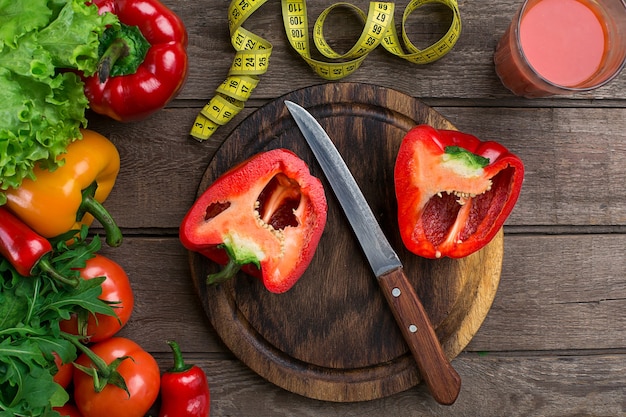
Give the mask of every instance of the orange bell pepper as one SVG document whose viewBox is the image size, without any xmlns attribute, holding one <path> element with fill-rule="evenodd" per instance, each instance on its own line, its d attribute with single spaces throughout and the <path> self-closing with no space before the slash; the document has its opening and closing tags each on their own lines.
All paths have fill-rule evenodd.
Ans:
<svg viewBox="0 0 626 417">
<path fill-rule="evenodd" d="M 7 201 L 5 206 L 35 231 L 46 238 L 53 238 L 74 230 L 80 230 L 81 225 L 90 226 L 94 219 L 98 220 L 106 231 L 106 242 L 111 246 L 120 246 L 122 239 L 122 234 L 112 217 L 101 204 L 109 195 L 113 187 L 120 168 L 120 157 L 115 145 L 103 136 L 91 130 L 81 129 L 82 139 L 73 141 L 67 148 L 66 152 L 58 157 L 65 160 L 60 167 L 52 171 L 36 167 L 34 171 L 35 179 L 25 179 L 19 188 L 10 189 L 5 192 Z"/>
</svg>

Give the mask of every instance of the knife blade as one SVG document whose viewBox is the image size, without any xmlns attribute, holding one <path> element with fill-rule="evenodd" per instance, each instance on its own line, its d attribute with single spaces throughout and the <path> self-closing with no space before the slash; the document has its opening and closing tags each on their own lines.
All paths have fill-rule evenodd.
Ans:
<svg viewBox="0 0 626 417">
<path fill-rule="evenodd" d="M 461 379 L 446 357 L 432 325 L 413 287 L 405 274 L 401 261 L 386 237 L 349 169 L 332 141 L 323 128 L 307 110 L 293 102 L 286 100 L 285 104 L 313 152 L 336 196 L 359 242 L 406 342 L 418 366 L 420 374 L 433 398 L 441 404 L 450 405 L 454 403 L 460 391 Z"/>
</svg>

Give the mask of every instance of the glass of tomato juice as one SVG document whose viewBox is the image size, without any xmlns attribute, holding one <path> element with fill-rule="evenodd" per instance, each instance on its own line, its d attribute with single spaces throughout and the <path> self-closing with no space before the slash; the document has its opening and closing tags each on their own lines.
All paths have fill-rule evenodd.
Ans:
<svg viewBox="0 0 626 417">
<path fill-rule="evenodd" d="M 626 64 L 626 0 L 525 0 L 517 12 L 510 25 L 498 44 L 494 56 L 496 72 L 503 84 L 516 95 L 531 98 L 571 94 L 597 88 L 612 80 Z"/>
</svg>

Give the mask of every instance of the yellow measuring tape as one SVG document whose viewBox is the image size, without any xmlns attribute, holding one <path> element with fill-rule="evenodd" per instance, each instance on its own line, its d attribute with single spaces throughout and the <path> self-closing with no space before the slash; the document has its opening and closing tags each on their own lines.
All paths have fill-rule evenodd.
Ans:
<svg viewBox="0 0 626 417">
<path fill-rule="evenodd" d="M 314 59 L 311 55 L 306 4 L 306 0 L 281 0 L 284 27 L 290 44 L 320 77 L 333 81 L 341 79 L 355 72 L 370 52 L 380 45 L 396 56 L 417 64 L 424 64 L 432 62 L 442 57 L 452 49 L 459 37 L 461 30 L 461 21 L 457 0 L 412 0 L 404 10 L 401 27 L 403 46 L 397 33 L 394 21 L 394 3 L 374 1 L 370 3 L 368 13 L 349 3 L 344 2 L 336 3 L 325 9 L 318 17 L 313 28 L 313 40 L 316 47 L 323 56 L 334 61 L 328 62 Z M 191 130 L 191 136 L 201 141 L 209 138 L 219 126 L 224 125 L 239 113 L 259 82 L 259 76 L 267 71 L 272 45 L 267 41 L 242 27 L 243 23 L 268 0 L 232 0 L 228 12 L 228 19 L 232 45 L 235 49 L 236 54 L 226 79 L 216 90 L 216 95 L 203 108 L 198 115 Z M 434 3 L 442 4 L 449 8 L 453 14 L 451 26 L 443 37 L 432 45 L 421 50 L 414 46 L 408 38 L 405 27 L 408 17 L 421 6 Z M 350 50 L 343 54 L 336 53 L 329 45 L 324 36 L 324 23 L 331 12 L 340 7 L 352 9 L 365 23 L 361 36 Z"/>
</svg>

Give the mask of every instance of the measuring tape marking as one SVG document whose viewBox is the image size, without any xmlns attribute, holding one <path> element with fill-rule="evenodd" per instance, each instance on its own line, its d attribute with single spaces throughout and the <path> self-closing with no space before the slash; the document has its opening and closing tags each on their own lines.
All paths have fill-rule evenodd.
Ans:
<svg viewBox="0 0 626 417">
<path fill-rule="evenodd" d="M 348 62 L 325 62 L 314 59 L 310 54 L 308 28 L 302 25 L 307 12 L 305 0 L 282 0 L 283 20 L 287 36 L 292 46 L 318 75 L 329 80 L 336 80 L 346 77 L 358 69 L 366 55 L 378 46 L 382 40 L 384 34 L 393 23 L 393 16 L 394 4 L 386 2 L 371 2 L 368 15 L 352 4 L 345 2 L 336 3 L 327 8 L 318 16 L 313 29 L 313 40 L 320 53 L 327 58 L 348 60 Z M 346 54 L 339 54 L 330 47 L 323 36 L 323 27 L 326 19 L 331 12 L 340 7 L 346 7 L 355 11 L 365 23 L 362 33 L 355 45 Z"/>
<path fill-rule="evenodd" d="M 359 8 L 348 2 L 339 2 L 328 7 L 318 16 L 313 27 L 313 41 L 320 54 L 326 58 L 343 62 L 330 62 L 314 59 L 310 52 L 308 21 L 306 0 L 280 0 L 284 27 L 290 45 L 319 76 L 330 81 L 334 81 L 347 77 L 356 71 L 370 52 L 380 45 L 392 54 L 415 64 L 426 64 L 438 60 L 450 51 L 458 40 L 461 30 L 461 20 L 457 0 L 412 0 L 404 10 L 401 24 L 402 44 L 396 30 L 394 19 L 395 3 L 374 1 L 370 2 L 367 14 Z M 241 111 L 259 82 L 259 76 L 266 73 L 273 47 L 271 43 L 242 27 L 245 21 L 268 0 L 232 0 L 228 9 L 228 22 L 232 45 L 236 52 L 226 80 L 216 90 L 216 94 L 202 109 L 194 122 L 190 134 L 199 141 L 207 140 L 218 127 L 225 124 Z M 434 3 L 442 4 L 452 10 L 452 22 L 446 34 L 436 42 L 422 50 L 413 45 L 406 31 L 406 23 L 410 15 L 422 6 Z M 324 37 L 324 25 L 331 12 L 341 7 L 352 9 L 365 24 L 360 37 L 348 52 L 341 54 L 332 49 Z"/>
<path fill-rule="evenodd" d="M 216 94 L 202 109 L 193 123 L 190 135 L 200 141 L 206 140 L 221 126 L 233 119 L 244 107 L 244 103 L 248 100 L 259 81 L 258 76 L 266 72 L 269 64 L 269 59 L 273 49 L 271 43 L 242 27 L 243 23 L 260 7 L 268 0 L 233 0 L 230 4 L 228 12 L 228 19 L 231 42 L 236 52 L 226 80 L 216 89 Z"/>
</svg>

